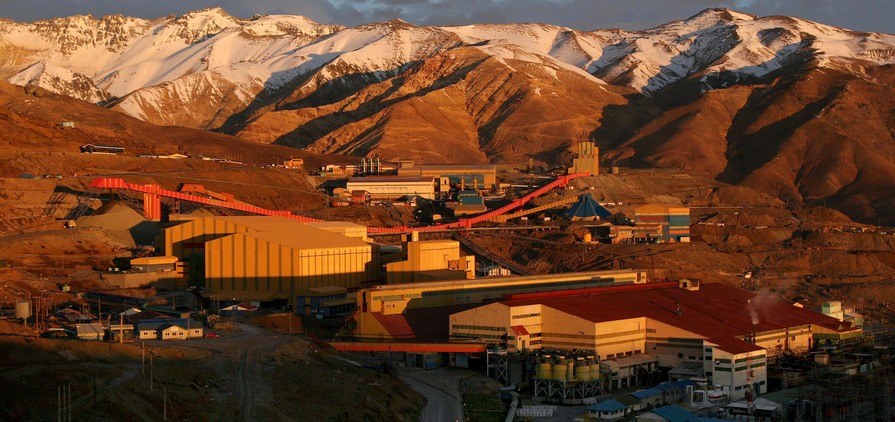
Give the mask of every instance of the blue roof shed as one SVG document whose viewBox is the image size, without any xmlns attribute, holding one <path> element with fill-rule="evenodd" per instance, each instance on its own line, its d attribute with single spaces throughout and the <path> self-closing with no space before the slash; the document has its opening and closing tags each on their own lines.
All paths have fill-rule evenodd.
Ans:
<svg viewBox="0 0 895 422">
<path fill-rule="evenodd" d="M 657 408 L 652 411 L 670 422 L 699 422 L 699 418 L 681 407 L 673 404 L 666 406 Z"/>
<path fill-rule="evenodd" d="M 605 412 L 614 412 L 621 411 L 627 409 L 625 405 L 614 399 L 610 399 L 605 401 L 588 406 L 586 409 L 590 411 Z"/>
<path fill-rule="evenodd" d="M 654 396 L 659 396 L 663 394 L 663 390 L 657 387 L 653 387 L 648 389 L 640 390 L 631 393 L 629 394 L 633 396 L 638 399 L 642 399 Z"/>
</svg>

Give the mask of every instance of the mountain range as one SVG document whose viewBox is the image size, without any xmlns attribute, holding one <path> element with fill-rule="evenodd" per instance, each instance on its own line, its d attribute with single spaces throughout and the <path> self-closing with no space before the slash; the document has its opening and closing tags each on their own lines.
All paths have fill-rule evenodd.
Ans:
<svg viewBox="0 0 895 422">
<path fill-rule="evenodd" d="M 640 31 L 609 29 L 583 31 L 543 24 L 514 24 L 422 28 L 397 19 L 355 27 L 319 24 L 301 16 L 274 15 L 240 19 L 216 8 L 150 20 L 121 16 L 78 16 L 28 23 L 0 20 L 0 77 L 16 85 L 37 87 L 99 105 L 156 125 L 181 126 L 233 135 L 256 143 L 292 146 L 311 152 L 413 159 L 429 162 L 523 163 L 533 159 L 546 165 L 569 164 L 577 141 L 590 138 L 598 144 L 605 164 L 640 167 L 672 167 L 765 192 L 791 203 L 834 207 L 859 221 L 895 223 L 895 126 L 893 99 L 895 35 L 859 32 L 786 16 L 758 17 L 726 9 L 709 9 L 687 19 Z"/>
</svg>

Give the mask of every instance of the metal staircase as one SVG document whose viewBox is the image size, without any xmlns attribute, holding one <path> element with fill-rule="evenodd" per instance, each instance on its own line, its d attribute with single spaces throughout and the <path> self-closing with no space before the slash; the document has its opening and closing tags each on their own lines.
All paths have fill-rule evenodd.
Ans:
<svg viewBox="0 0 895 422">
<path fill-rule="evenodd" d="M 97 188 L 90 188 L 82 193 L 78 198 L 78 204 L 70 210 L 64 219 L 69 220 L 74 220 L 84 215 L 91 210 L 90 204 L 95 200 L 99 199 L 101 194 L 101 190 Z"/>
<path fill-rule="evenodd" d="M 47 201 L 45 208 L 42 215 L 48 217 L 52 217 L 63 203 L 65 198 L 69 193 L 57 190 L 56 190 Z"/>
</svg>

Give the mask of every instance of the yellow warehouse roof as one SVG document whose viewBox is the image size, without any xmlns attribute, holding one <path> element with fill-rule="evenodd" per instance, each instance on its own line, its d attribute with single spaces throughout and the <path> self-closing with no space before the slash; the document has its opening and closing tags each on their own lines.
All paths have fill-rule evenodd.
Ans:
<svg viewBox="0 0 895 422">
<path fill-rule="evenodd" d="M 130 261 L 131 265 L 163 265 L 174 264 L 178 261 L 178 257 L 174 256 L 153 256 L 149 257 L 145 257 L 135 258 Z"/>
<path fill-rule="evenodd" d="M 234 234 L 230 236 L 245 236 L 264 240 L 294 249 L 305 250 L 324 249 L 345 248 L 372 247 L 366 242 L 339 234 L 298 223 L 290 226 L 281 226 L 275 231 L 263 231 Z M 217 242 L 214 240 L 206 243 Z"/>
<path fill-rule="evenodd" d="M 668 208 L 663 206 L 651 204 L 647 204 L 640 207 L 636 207 L 634 211 L 635 215 L 664 215 L 668 213 Z"/>
<path fill-rule="evenodd" d="M 234 216 L 220 217 L 214 216 L 203 218 L 229 222 L 249 229 L 249 233 L 241 233 L 260 239 L 297 249 L 343 248 L 363 247 L 370 245 L 366 242 L 340 234 L 320 228 L 313 227 L 309 225 L 286 217 L 276 216 Z M 325 227 L 343 227 L 347 228 L 362 227 L 352 223 L 344 222 L 331 222 L 332 224 L 321 224 Z"/>
<path fill-rule="evenodd" d="M 296 226 L 303 226 L 304 224 L 295 220 L 286 217 L 278 216 L 232 216 L 220 217 L 214 216 L 212 217 L 204 217 L 207 219 L 213 219 L 225 221 L 259 231 L 275 231 L 282 230 L 287 227 Z"/>
<path fill-rule="evenodd" d="M 342 221 L 321 221 L 319 222 L 312 222 L 304 223 L 309 226 L 324 229 L 361 229 L 366 230 L 366 226 L 361 225 L 354 223 Z"/>
</svg>

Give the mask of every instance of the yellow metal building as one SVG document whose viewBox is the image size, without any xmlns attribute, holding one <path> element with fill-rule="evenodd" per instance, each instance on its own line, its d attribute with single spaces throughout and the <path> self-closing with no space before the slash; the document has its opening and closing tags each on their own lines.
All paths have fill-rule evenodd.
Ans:
<svg viewBox="0 0 895 422">
<path fill-rule="evenodd" d="M 599 174 L 599 149 L 593 142 L 587 141 L 578 142 L 578 151 L 577 158 L 573 158 L 573 165 L 569 173 L 587 173 L 591 176 L 595 176 Z"/>
<path fill-rule="evenodd" d="M 167 254 L 188 262 L 190 277 L 194 282 L 205 285 L 208 293 L 220 299 L 250 300 L 255 301 L 286 300 L 291 303 L 299 290 L 332 285 L 355 289 L 379 279 L 379 248 L 360 239 L 361 233 L 349 223 L 331 224 L 318 228 L 285 217 L 252 216 L 248 217 L 207 217 L 190 221 L 165 230 L 165 247 Z"/>
<path fill-rule="evenodd" d="M 206 242 L 204 255 L 205 269 L 204 279 L 207 292 L 225 298 L 259 301 L 286 299 L 291 303 L 299 290 L 327 286 L 338 286 L 354 289 L 376 281 L 379 276 L 377 253 L 372 244 L 300 224 L 274 232 L 261 232 L 239 233 Z"/>
<path fill-rule="evenodd" d="M 430 240 L 428 241 L 410 241 L 405 246 L 406 260 L 386 264 L 387 283 L 407 283 L 427 281 L 467 279 L 474 278 L 475 270 L 475 256 L 460 256 L 460 249 L 459 242 L 452 240 Z"/>
</svg>

